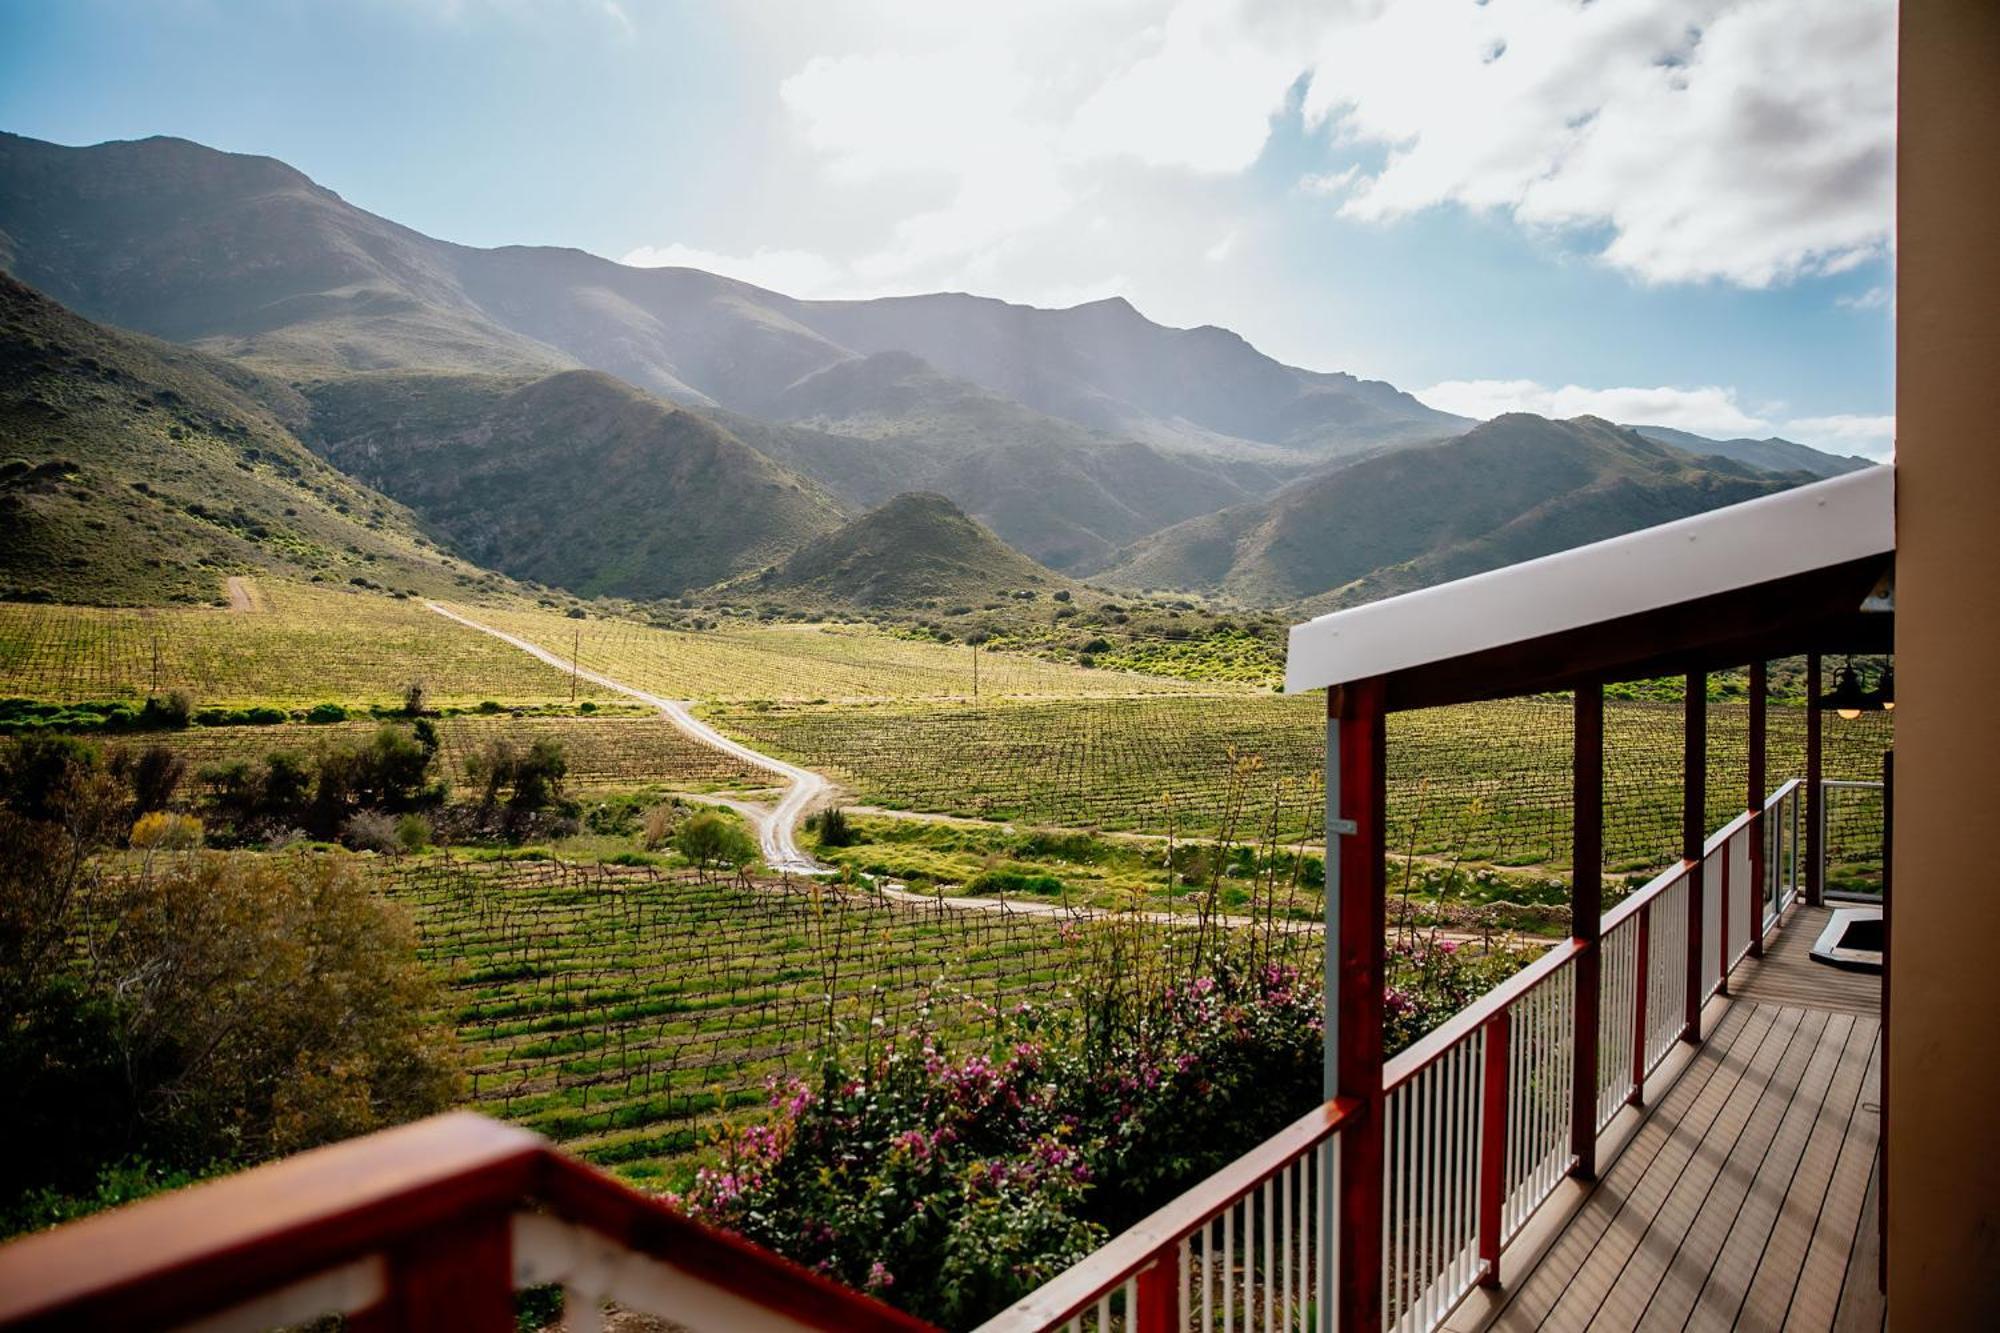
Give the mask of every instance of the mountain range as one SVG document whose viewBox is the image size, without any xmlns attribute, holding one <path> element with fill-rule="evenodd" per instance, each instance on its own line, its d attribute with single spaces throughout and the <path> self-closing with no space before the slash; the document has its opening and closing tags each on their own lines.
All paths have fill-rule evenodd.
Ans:
<svg viewBox="0 0 2000 1333">
<path fill-rule="evenodd" d="M 803 301 L 695 269 L 642 269 L 555 247 L 470 248 L 431 238 L 355 207 L 286 164 L 163 138 L 71 148 L 0 133 L 0 269 L 91 321 L 135 332 L 101 334 L 165 367 L 168 348 L 362 488 L 416 535 L 477 565 L 581 593 L 662 599 L 785 569 L 800 587 L 796 561 L 863 515 L 876 531 L 847 552 L 879 550 L 883 522 L 937 523 L 935 507 L 887 505 L 904 492 L 936 493 L 1047 568 L 1117 586 L 1194 589 L 1270 605 L 1394 589 L 1862 465 L 1782 440 L 1711 441 L 1660 428 L 1508 417 L 1483 425 L 1437 411 L 1386 383 L 1282 365 L 1224 328 L 1165 328 L 1118 298 L 1052 311 L 956 293 L 849 301 Z"/>
</svg>

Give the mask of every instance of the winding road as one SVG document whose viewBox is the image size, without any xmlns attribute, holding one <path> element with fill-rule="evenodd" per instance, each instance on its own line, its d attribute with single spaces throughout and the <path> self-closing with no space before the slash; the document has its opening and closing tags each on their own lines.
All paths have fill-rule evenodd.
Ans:
<svg viewBox="0 0 2000 1333">
<path fill-rule="evenodd" d="M 499 639 L 560 670 L 632 698 L 657 710 L 665 719 L 693 739 L 785 779 L 789 785 L 783 797 L 774 807 L 742 800 L 727 803 L 747 816 L 756 829 L 764 862 L 773 871 L 789 874 L 826 874 L 828 869 L 807 855 L 796 842 L 794 829 L 813 805 L 832 792 L 832 784 L 822 775 L 759 752 L 722 734 L 695 717 L 685 701 L 669 700 L 576 665 L 532 642 L 470 618 L 428 599 L 423 606 L 436 614 Z"/>
</svg>

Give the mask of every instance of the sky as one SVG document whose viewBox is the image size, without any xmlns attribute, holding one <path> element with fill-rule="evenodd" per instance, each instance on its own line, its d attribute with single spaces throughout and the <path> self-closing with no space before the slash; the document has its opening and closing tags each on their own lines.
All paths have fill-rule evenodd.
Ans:
<svg viewBox="0 0 2000 1333">
<path fill-rule="evenodd" d="M 0 128 L 70 145 L 165 134 L 284 160 L 361 207 L 461 244 L 566 244 L 632 264 L 690 264 L 807 298 L 959 290 L 1051 307 L 1117 295 L 1170 326 L 1223 325 L 1291 364 L 1388 380 L 1439 407 L 1479 417 L 1513 409 L 1673 426 L 1717 436 L 1776 434 L 1882 458 L 1892 451 L 1894 8 L 1890 0 L 746 0 L 700 4 L 590 0 L 0 0 Z"/>
</svg>

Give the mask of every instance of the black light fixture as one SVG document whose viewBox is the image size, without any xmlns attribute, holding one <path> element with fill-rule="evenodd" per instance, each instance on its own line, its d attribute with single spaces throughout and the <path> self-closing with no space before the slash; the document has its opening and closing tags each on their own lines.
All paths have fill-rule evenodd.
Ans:
<svg viewBox="0 0 2000 1333">
<path fill-rule="evenodd" d="M 1893 663 L 1885 665 L 1876 688 L 1869 697 L 1873 706 L 1885 712 L 1892 712 L 1895 707 Z"/>
<path fill-rule="evenodd" d="M 1871 700 L 1862 690 L 1859 679 L 1850 659 L 1840 670 L 1833 690 L 1822 694 L 1816 702 L 1818 708 L 1834 711 L 1841 719 L 1857 719 L 1862 711 L 1871 707 Z"/>
</svg>

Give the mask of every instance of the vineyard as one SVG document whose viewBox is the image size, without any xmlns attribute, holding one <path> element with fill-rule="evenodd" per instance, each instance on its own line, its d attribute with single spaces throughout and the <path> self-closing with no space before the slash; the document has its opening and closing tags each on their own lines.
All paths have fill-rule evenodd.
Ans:
<svg viewBox="0 0 2000 1333">
<path fill-rule="evenodd" d="M 704 631 L 666 630 L 618 620 L 574 620 L 546 612 L 463 606 L 453 609 L 568 659 L 573 650 L 581 666 L 666 698 L 752 700 L 954 699 L 974 696 L 974 648 L 891 636 L 863 626 L 729 623 Z M 1050 662 L 1016 652 L 978 651 L 976 693 L 982 697 L 1168 695 L 1235 688 L 1121 671 L 1104 671 Z"/>
<path fill-rule="evenodd" d="M 182 689 L 204 705 L 305 705 L 328 699 L 353 706 L 398 702 L 407 683 L 421 679 L 434 704 L 527 703 L 569 699 L 571 678 L 511 646 L 426 611 L 418 602 L 273 580 L 255 584 L 263 609 L 243 613 L 215 608 L 120 609 L 0 603 L 0 695 L 58 701 L 130 699 Z M 578 697 L 617 697 L 585 683 Z"/>
<path fill-rule="evenodd" d="M 1324 755 L 1322 698 L 1243 695 L 1227 697 L 710 708 L 712 723 L 752 744 L 827 773 L 870 805 L 1060 827 L 1288 840 L 1317 837 Z M 1389 726 L 1390 849 L 1513 865 L 1566 864 L 1571 823 L 1570 705 L 1556 700 L 1515 700 L 1394 715 Z M 1606 706 L 1606 866 L 1616 870 L 1648 870 L 1679 854 L 1682 710 L 1675 703 L 1615 702 Z M 1716 827 L 1742 806 L 1747 779 L 1747 710 L 1738 704 L 1711 704 L 1708 828 Z M 1827 721 L 1825 756 L 1828 777 L 1874 778 L 1890 734 L 1884 714 Z M 1774 784 L 1803 770 L 1804 711 L 1771 709 L 1768 767 Z"/>
<path fill-rule="evenodd" d="M 417 921 L 422 956 L 442 980 L 467 1059 L 470 1096 L 478 1107 L 548 1135 L 589 1159 L 637 1178 L 661 1176 L 694 1147 L 717 1117 L 763 1105 L 768 1078 L 809 1072 L 830 1041 L 866 1041 L 872 1033 L 907 1027 L 923 1010 L 943 1033 L 970 1036 L 997 1031 L 1001 1013 L 1017 1005 L 1054 1003 L 1086 974 L 1106 924 L 888 901 L 807 883 L 702 880 L 686 873 L 541 862 L 463 863 L 433 858 L 393 873 L 389 889 Z M 1145 931 L 1153 953 L 1189 957 L 1197 941 L 1192 929 L 1120 924 L 1117 929 Z M 1308 937 L 1281 936 L 1272 945 L 1309 967 L 1315 953 Z"/>
<path fill-rule="evenodd" d="M 764 787 L 773 781 L 771 775 L 691 738 L 658 715 L 630 713 L 589 716 L 524 716 L 466 714 L 433 719 L 440 739 L 439 758 L 442 774 L 456 792 L 470 785 L 465 762 L 491 739 L 504 738 L 524 747 L 543 737 L 563 744 L 569 788 L 582 792 L 661 785 L 684 790 Z M 234 760 L 255 761 L 281 750 L 312 757 L 329 744 L 366 737 L 380 724 L 372 720 L 316 725 L 298 723 L 269 726 L 200 727 L 146 737 L 146 743 L 164 743 L 183 755 L 193 767 Z"/>
</svg>

